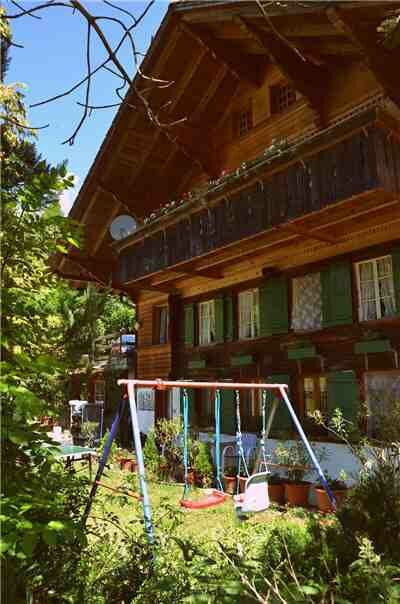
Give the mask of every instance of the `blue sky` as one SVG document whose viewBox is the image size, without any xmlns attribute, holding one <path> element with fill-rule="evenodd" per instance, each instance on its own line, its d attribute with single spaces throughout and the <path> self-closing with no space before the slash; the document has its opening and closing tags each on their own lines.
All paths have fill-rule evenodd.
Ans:
<svg viewBox="0 0 400 604">
<path fill-rule="evenodd" d="M 8 82 L 23 82 L 27 87 L 25 92 L 27 105 L 40 101 L 60 93 L 72 86 L 85 75 L 86 60 L 85 56 L 86 24 L 81 16 L 64 7 L 53 7 L 40 12 L 42 19 L 38 20 L 28 16 L 12 20 L 13 40 L 25 48 L 11 48 L 11 63 L 7 78 Z M 67 159 L 69 171 L 75 175 L 76 188 L 65 193 L 61 199 L 63 211 L 68 211 L 90 167 L 100 145 L 109 127 L 117 108 L 93 111 L 91 116 L 80 131 L 73 146 L 61 143 L 73 133 L 83 111 L 76 103 L 84 100 L 85 89 L 83 85 L 73 94 L 60 100 L 29 110 L 29 119 L 32 126 L 38 126 L 49 123 L 49 128 L 39 131 L 38 148 L 43 157 L 55 164 Z M 165 0 L 157 0 L 134 34 L 137 50 L 146 50 L 166 11 L 169 3 Z M 120 80 L 102 69 L 93 80 L 91 99 L 92 105 L 101 105 L 119 102 L 114 91 Z M 122 17 L 127 25 L 128 17 L 99 1 L 82 1 L 92 14 Z M 148 3 L 140 1 L 115 0 L 114 3 L 138 16 Z M 106 54 L 96 36 L 92 31 L 92 67 L 103 61 Z M 100 22 L 112 46 L 116 45 L 122 31 L 117 25 Z M 134 62 L 127 42 L 121 49 L 119 57 L 129 73 L 134 74 Z M 6 9 L 11 15 L 19 11 L 16 7 L 6 0 Z M 36 2 L 19 1 L 26 8 L 36 6 Z"/>
</svg>

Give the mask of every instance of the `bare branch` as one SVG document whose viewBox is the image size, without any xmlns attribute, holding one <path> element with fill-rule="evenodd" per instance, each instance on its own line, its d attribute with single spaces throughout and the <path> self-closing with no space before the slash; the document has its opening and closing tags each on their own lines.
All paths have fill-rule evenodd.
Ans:
<svg viewBox="0 0 400 604">
<path fill-rule="evenodd" d="M 33 126 L 29 126 L 21 123 L 14 119 L 4 115 L 0 115 L 0 119 L 2 119 L 5 121 L 24 129 L 29 130 L 41 130 L 47 128 L 51 124 L 46 124 L 42 126 L 36 126 L 38 127 Z"/>
<path fill-rule="evenodd" d="M 91 111 L 93 110 L 102 109 L 107 109 L 117 107 L 121 106 L 121 102 L 109 104 L 107 105 L 97 105 L 99 106 L 89 105 L 85 104 L 78 101 L 77 104 L 78 105 L 87 109 Z"/>
<path fill-rule="evenodd" d="M 11 4 L 12 4 L 18 8 L 23 11 L 25 10 L 21 5 L 14 0 L 10 0 Z M 41 17 L 37 15 L 33 14 L 31 14 L 30 12 L 27 14 L 33 18 L 39 20 L 41 20 Z"/>
<path fill-rule="evenodd" d="M 136 26 L 136 19 L 134 15 L 129 11 L 118 6 L 112 3 L 107 0 L 103 0 L 103 2 L 107 5 L 128 15 L 133 21 Z"/>
<path fill-rule="evenodd" d="M 67 96 L 73 92 L 86 82 L 88 78 L 93 76 L 98 71 L 103 68 L 111 71 L 109 67 L 106 66 L 110 60 L 109 56 L 105 61 L 92 71 L 76 84 L 68 90 L 43 101 L 38 102 L 30 105 L 31 108 L 39 106 L 59 99 L 65 96 Z M 118 52 L 127 36 L 126 32 L 114 50 L 114 54 Z M 111 72 L 119 77 L 124 80 L 123 76 L 113 71 Z"/>
<path fill-rule="evenodd" d="M 62 143 L 64 144 L 68 143 L 71 147 L 74 144 L 75 138 L 86 119 L 90 110 L 88 108 L 89 102 L 91 81 L 91 77 L 87 77 L 87 82 L 86 89 L 85 106 L 83 114 L 75 130 L 71 136 Z M 87 37 L 86 46 L 86 51 L 87 71 L 89 75 L 91 71 L 90 54 L 90 48 L 91 30 L 92 26 L 90 21 L 88 21 Z"/>
<path fill-rule="evenodd" d="M 299 56 L 302 61 L 307 62 L 307 60 L 297 47 L 290 43 L 290 41 L 283 35 L 277 29 L 274 24 L 271 18 L 268 14 L 265 7 L 260 0 L 256 0 L 257 5 L 262 14 L 267 22 L 269 26 L 278 38 L 287 46 Z M 270 2 L 270 6 L 274 4 L 274 2 Z"/>
<path fill-rule="evenodd" d="M 51 1 L 44 4 L 33 7 L 27 10 L 21 10 L 21 12 L 13 15 L 7 14 L 0 15 L 0 18 L 5 19 L 14 19 L 19 18 L 26 15 L 29 15 L 40 19 L 41 18 L 36 16 L 31 13 L 33 13 L 50 7 L 63 6 L 61 7 L 73 8 L 70 4 L 66 2 L 55 2 Z"/>
</svg>

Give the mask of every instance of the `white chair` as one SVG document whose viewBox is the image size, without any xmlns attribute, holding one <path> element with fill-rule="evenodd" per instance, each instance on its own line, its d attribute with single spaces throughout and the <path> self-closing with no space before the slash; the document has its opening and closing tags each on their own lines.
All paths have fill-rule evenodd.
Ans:
<svg viewBox="0 0 400 604">
<path fill-rule="evenodd" d="M 267 472 L 260 472 L 255 474 L 254 474 L 247 479 L 244 493 L 234 496 L 235 509 L 239 515 L 247 513 L 261 512 L 269 508 L 270 504 L 268 491 Z"/>
</svg>

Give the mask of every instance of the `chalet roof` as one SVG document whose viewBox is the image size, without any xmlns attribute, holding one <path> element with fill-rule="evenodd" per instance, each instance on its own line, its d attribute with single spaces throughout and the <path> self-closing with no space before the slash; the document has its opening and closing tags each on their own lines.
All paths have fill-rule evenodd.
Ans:
<svg viewBox="0 0 400 604">
<path fill-rule="evenodd" d="M 274 62 L 303 95 L 314 111 L 318 111 L 321 73 L 334 62 L 354 61 L 364 57 L 390 96 L 400 104 L 400 92 L 395 69 L 385 63 L 385 56 L 376 45 L 378 24 L 400 6 L 400 2 L 389 0 L 267 3 L 243 0 L 176 0 L 171 3 L 141 66 L 142 72 L 172 82 L 168 88 L 153 87 L 148 96 L 151 106 L 159 109 L 157 115 L 168 128 L 158 128 L 135 98 L 134 86 L 142 89 L 150 84 L 137 73 L 134 84 L 116 115 L 69 214 L 85 226 L 86 248 L 80 253 L 81 265 L 87 271 L 102 262 L 109 263 L 111 240 L 107 229 L 115 216 L 127 212 L 141 220 L 156 208 L 182 195 L 189 179 L 197 176 L 206 180 L 218 177 L 223 168 L 207 147 L 204 132 L 212 130 L 221 122 L 240 82 L 245 81 L 255 87 L 259 86 L 269 65 Z M 265 6 L 262 14 L 259 4 Z M 132 111 L 131 104 L 139 107 Z"/>
</svg>

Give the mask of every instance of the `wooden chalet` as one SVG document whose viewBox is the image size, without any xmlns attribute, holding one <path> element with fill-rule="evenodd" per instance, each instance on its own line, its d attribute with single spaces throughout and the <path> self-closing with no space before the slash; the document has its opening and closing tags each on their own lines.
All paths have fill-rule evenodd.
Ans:
<svg viewBox="0 0 400 604">
<path fill-rule="evenodd" d="M 165 126 L 157 127 L 130 92 L 114 120 L 70 214 L 85 227 L 85 248 L 61 259 L 56 270 L 69 278 L 110 283 L 133 298 L 138 310 L 137 377 L 288 382 L 298 412 L 307 424 L 307 413 L 339 407 L 352 419 L 366 400 L 371 410 L 370 428 L 375 412 L 400 396 L 400 196 L 400 46 L 384 38 L 379 26 L 400 8 L 400 1 L 288 2 L 205 1 L 172 2 L 143 62 L 142 72 L 172 83 L 163 89 L 151 83 L 147 98 Z M 213 421 L 212 392 L 192 393 L 192 423 L 205 430 Z M 120 213 L 134 216 L 138 229 L 120 242 L 110 239 L 109 225 Z M 243 399 L 244 431 L 258 429 L 260 400 L 249 392 Z M 235 420 L 231 394 L 223 395 L 223 431 L 233 433 Z M 156 416 L 171 416 L 175 406 L 168 392 L 157 392 Z M 274 427 L 276 436 L 291 433 L 290 421 L 282 408 Z M 136 75 L 135 86 L 149 88 L 149 82 Z"/>
</svg>

